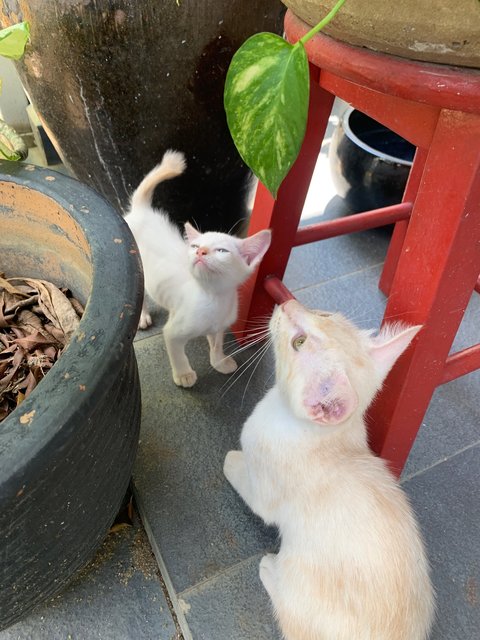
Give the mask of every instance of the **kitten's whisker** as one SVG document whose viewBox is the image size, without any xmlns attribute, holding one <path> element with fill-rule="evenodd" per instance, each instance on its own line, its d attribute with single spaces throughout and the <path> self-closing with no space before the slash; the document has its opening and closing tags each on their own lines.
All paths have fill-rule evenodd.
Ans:
<svg viewBox="0 0 480 640">
<path fill-rule="evenodd" d="M 250 334 L 262 329 L 268 331 L 269 324 L 263 322 L 256 325 L 249 325 L 248 329 L 230 330 L 231 334 L 240 338 L 247 336 Z"/>
<path fill-rule="evenodd" d="M 240 346 L 247 346 L 252 344 L 259 338 L 257 337 L 266 336 L 269 334 L 269 329 L 262 329 L 250 334 L 250 338 L 251 338 L 250 342 L 249 342 L 245 344 L 240 344 Z M 224 341 L 224 345 L 238 344 L 238 338 L 232 337 L 234 338 Z"/>
<path fill-rule="evenodd" d="M 263 344 L 259 349 L 249 356 L 247 360 L 241 364 L 230 379 L 224 383 L 220 390 L 221 392 L 226 386 L 225 392 L 221 395 L 223 396 L 230 388 L 243 374 L 247 370 L 251 364 L 259 355 L 259 353 L 263 350 L 264 346 Z"/>
<path fill-rule="evenodd" d="M 260 332 L 268 332 L 270 327 L 266 326 L 258 326 L 250 331 L 250 335 L 254 336 L 258 334 Z M 237 332 L 233 333 L 231 333 L 231 336 L 236 339 L 238 339 L 237 334 Z"/>
<path fill-rule="evenodd" d="M 198 223 L 194 217 L 191 218 L 191 219 L 194 224 L 197 231 L 201 233 L 200 227 Z"/>
<path fill-rule="evenodd" d="M 243 393 L 242 396 L 241 406 L 243 407 L 243 404 L 248 387 L 253 376 L 259 365 L 260 364 L 271 345 L 273 340 L 269 340 L 266 344 L 262 351 L 260 356 L 257 358 L 256 363 L 251 373 L 246 385 Z"/>
<path fill-rule="evenodd" d="M 254 346 L 259 343 L 263 342 L 267 337 L 268 339 L 268 334 L 258 337 L 257 339 L 246 345 L 241 346 L 237 349 L 227 355 L 226 357 L 232 357 Z"/>
<path fill-rule="evenodd" d="M 232 234 L 234 228 L 241 223 L 247 220 L 246 216 L 236 221 L 231 227 L 228 232 L 228 234 Z"/>
<path fill-rule="evenodd" d="M 275 371 L 273 371 L 268 377 L 263 386 L 264 392 L 270 386 L 270 382 L 275 375 Z"/>
<path fill-rule="evenodd" d="M 228 382 L 224 384 L 220 390 L 221 392 L 226 385 L 225 391 L 221 395 L 222 398 L 231 388 L 248 370 L 258 359 L 261 359 L 270 346 L 270 341 L 264 345 L 256 352 L 244 363 L 239 368 L 236 373 Z"/>
<path fill-rule="evenodd" d="M 246 322 L 248 326 L 249 325 L 255 322 L 262 321 L 268 323 L 271 318 L 271 314 L 264 314 L 260 316 L 256 316 L 253 318 L 248 319 L 246 318 L 238 318 L 239 322 L 240 321 Z"/>
</svg>

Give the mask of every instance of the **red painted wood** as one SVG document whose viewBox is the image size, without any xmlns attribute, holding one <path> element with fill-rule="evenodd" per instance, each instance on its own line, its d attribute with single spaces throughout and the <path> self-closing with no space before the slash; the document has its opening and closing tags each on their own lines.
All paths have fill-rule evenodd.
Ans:
<svg viewBox="0 0 480 640">
<path fill-rule="evenodd" d="M 322 69 L 320 75 L 320 86 L 347 102 L 351 105 L 400 135 L 416 146 L 428 147 L 432 139 L 440 109 L 434 106 L 380 93 L 367 87 L 356 84 Z"/>
<path fill-rule="evenodd" d="M 409 218 L 412 208 L 412 203 L 406 202 L 400 204 L 360 213 L 342 218 L 327 221 L 305 226 L 298 228 L 293 241 L 294 246 L 297 246 L 316 241 L 337 236 L 383 226 L 394 223 L 399 220 L 405 220 Z"/>
<path fill-rule="evenodd" d="M 424 326 L 413 343 L 393 369 L 368 414 L 369 432 L 373 449 L 388 460 L 394 472 L 400 473 L 436 386 L 480 367 L 480 344 L 449 357 L 450 348 L 473 290 L 480 291 L 480 80 L 480 71 L 412 62 L 350 46 L 318 34 L 307 46 L 308 57 L 317 67 L 319 85 L 313 84 L 307 133 L 299 158 L 281 187 L 276 203 L 260 184 L 248 233 L 270 226 L 274 232 L 272 245 L 255 278 L 244 287 L 239 326 L 244 330 L 246 318 L 270 313 L 275 300 L 280 304 L 292 295 L 281 282 L 292 246 L 364 228 L 372 222 L 375 212 L 367 212 L 364 219 L 357 217 L 297 229 L 300 214 L 324 133 L 334 94 L 347 98 L 353 105 L 419 146 L 401 206 L 393 209 L 404 213 L 413 205 L 410 217 L 396 223 L 380 284 L 381 290 L 389 292 L 384 321 L 400 321 Z M 287 11 L 285 26 L 288 39 L 295 42 L 309 27 Z"/>
<path fill-rule="evenodd" d="M 437 107 L 476 113 L 480 112 L 480 71 L 472 69 L 412 61 L 389 55 L 373 52 L 361 47 L 355 47 L 319 33 L 306 44 L 309 61 L 317 67 L 337 75 L 349 81 L 376 91 L 408 100 L 426 103 Z M 292 43 L 297 41 L 311 28 L 288 9 L 285 18 L 284 26 L 287 39 Z"/>
<path fill-rule="evenodd" d="M 445 110 L 441 114 L 436 132 L 429 151 L 421 184 L 414 206 L 387 304 L 384 321 L 400 320 L 410 324 L 424 324 L 413 345 L 400 360 L 389 375 L 384 388 L 369 411 L 370 436 L 373 449 L 391 462 L 392 469 L 397 473 L 401 471 L 436 386 L 442 382 L 445 361 L 480 272 L 480 116 Z"/>
<path fill-rule="evenodd" d="M 282 278 L 286 268 L 292 247 L 292 240 L 296 232 L 313 171 L 318 157 L 331 110 L 334 97 L 320 88 L 315 78 L 311 78 L 310 102 L 306 136 L 297 160 L 280 187 L 276 201 L 263 185 L 259 184 L 257 191 L 248 232 L 249 236 L 261 229 L 271 228 L 273 232 L 271 246 L 255 275 L 241 288 L 238 320 L 232 330 L 242 342 L 248 340 L 249 332 L 248 322 L 256 318 L 270 315 L 273 307 L 273 301 L 263 287 L 263 282 L 267 276 L 272 275 Z"/>
<path fill-rule="evenodd" d="M 274 276 L 269 276 L 264 281 L 264 287 L 268 294 L 273 299 L 276 304 L 281 304 L 295 298 L 291 292 L 287 288 L 280 279 Z"/>
<path fill-rule="evenodd" d="M 480 344 L 478 344 L 451 355 L 447 358 L 444 369 L 441 382 L 440 384 L 444 384 L 454 379 L 472 372 L 480 368 Z"/>
<path fill-rule="evenodd" d="M 396 270 L 398 261 L 408 226 L 408 220 L 397 222 L 390 242 L 379 283 L 379 288 L 387 297 L 391 288 L 391 284 Z M 427 156 L 427 151 L 423 149 L 417 149 L 404 193 L 403 200 L 407 202 L 414 202 L 416 198 L 421 181 Z"/>
</svg>

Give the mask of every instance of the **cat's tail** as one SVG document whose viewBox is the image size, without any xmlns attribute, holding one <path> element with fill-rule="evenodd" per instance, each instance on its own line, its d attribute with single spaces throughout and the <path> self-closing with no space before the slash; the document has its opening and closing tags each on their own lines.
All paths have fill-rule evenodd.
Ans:
<svg viewBox="0 0 480 640">
<path fill-rule="evenodd" d="M 132 195 L 131 202 L 131 207 L 132 213 L 137 208 L 146 207 L 150 207 L 155 187 L 161 182 L 175 177 L 183 173 L 186 167 L 185 157 L 183 153 L 173 150 L 167 150 L 164 155 L 160 164 L 155 167 L 146 175 Z"/>
</svg>

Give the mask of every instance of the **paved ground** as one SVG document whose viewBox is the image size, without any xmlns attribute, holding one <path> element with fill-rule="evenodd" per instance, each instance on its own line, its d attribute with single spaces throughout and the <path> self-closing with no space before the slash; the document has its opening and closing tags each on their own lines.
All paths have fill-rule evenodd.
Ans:
<svg viewBox="0 0 480 640">
<path fill-rule="evenodd" d="M 136 347 L 143 391 L 143 413 L 141 442 L 134 473 L 134 485 L 140 512 L 185 640 L 279 640 L 267 597 L 257 576 L 260 556 L 277 548 L 277 533 L 255 518 L 226 482 L 221 472 L 226 451 L 237 446 L 241 425 L 272 380 L 272 363 L 269 355 L 242 375 L 226 378 L 209 367 L 205 340 L 196 341 L 191 347 L 191 359 L 199 375 L 199 382 L 192 390 L 178 390 L 171 381 L 161 332 L 162 314 L 157 314 L 157 326 L 137 337 Z M 437 389 L 403 475 L 403 486 L 411 498 L 426 539 L 438 601 L 438 613 L 432 640 L 473 640 L 479 637 L 480 619 L 480 488 L 480 410 L 478 402 L 480 371 Z M 142 527 L 137 520 L 135 526 L 110 535 L 93 564 L 61 595 L 0 635 L 0 640 L 91 640 L 172 640 L 178 634 Z M 293 253 L 284 282 L 309 306 L 342 311 L 364 328 L 378 327 L 386 301 L 376 287 L 389 236 L 384 231 L 377 230 L 296 248 Z M 334 197 L 324 154 L 319 161 L 317 180 L 306 207 L 305 220 L 311 222 L 326 206 L 324 218 L 344 214 L 343 201 Z M 479 340 L 480 297 L 473 297 L 455 344 L 458 349 Z M 243 353 L 241 360 L 246 363 L 253 351 Z"/>
<path fill-rule="evenodd" d="M 185 637 L 197 640 L 279 640 L 265 593 L 257 575 L 260 557 L 277 546 L 276 530 L 266 528 L 254 517 L 222 477 L 222 464 L 226 451 L 237 446 L 241 425 L 272 380 L 271 358 L 266 357 L 253 374 L 251 368 L 233 384 L 208 367 L 206 344 L 201 339 L 191 348 L 191 358 L 199 376 L 198 386 L 191 390 L 176 390 L 171 382 L 162 337 L 157 334 L 138 340 L 137 348 L 144 391 L 144 422 L 134 481 L 144 523 L 166 577 L 168 573 L 173 602 L 178 610 Z M 480 623 L 480 546 L 479 542 L 480 504 L 478 477 L 480 470 L 480 409 L 478 405 L 479 371 L 437 390 L 404 471 L 403 486 L 411 498 L 427 542 L 438 600 L 438 616 L 432 640 L 472 640 L 477 637 Z M 375 231 L 295 250 L 285 281 L 301 301 L 312 307 L 342 310 L 364 328 L 378 327 L 386 301 L 376 287 L 388 238 L 383 232 Z M 479 296 L 473 298 L 455 345 L 461 348 L 478 340 Z M 242 355 L 246 363 L 252 352 Z"/>
</svg>

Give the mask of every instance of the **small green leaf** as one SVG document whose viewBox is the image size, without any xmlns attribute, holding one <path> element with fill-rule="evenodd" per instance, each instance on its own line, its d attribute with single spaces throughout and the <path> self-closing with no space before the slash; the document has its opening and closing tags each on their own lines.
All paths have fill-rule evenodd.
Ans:
<svg viewBox="0 0 480 640">
<path fill-rule="evenodd" d="M 1 30 L 0 31 L 0 55 L 8 58 L 17 59 L 21 58 L 24 52 L 26 44 L 29 38 L 30 32 L 28 22 L 22 22 Z"/>
<path fill-rule="evenodd" d="M 299 42 L 293 46 L 275 34 L 261 33 L 250 37 L 234 55 L 227 74 L 224 96 L 224 101 L 228 125 L 235 144 L 244 161 L 275 197 L 279 187 L 298 155 L 306 129 L 309 95 L 309 73 L 307 57 L 303 44 Z"/>
<path fill-rule="evenodd" d="M 23 160 L 27 157 L 28 150 L 22 138 L 18 135 L 14 129 L 1 120 L 0 121 L 0 159 L 3 158 L 14 161 Z"/>
</svg>

